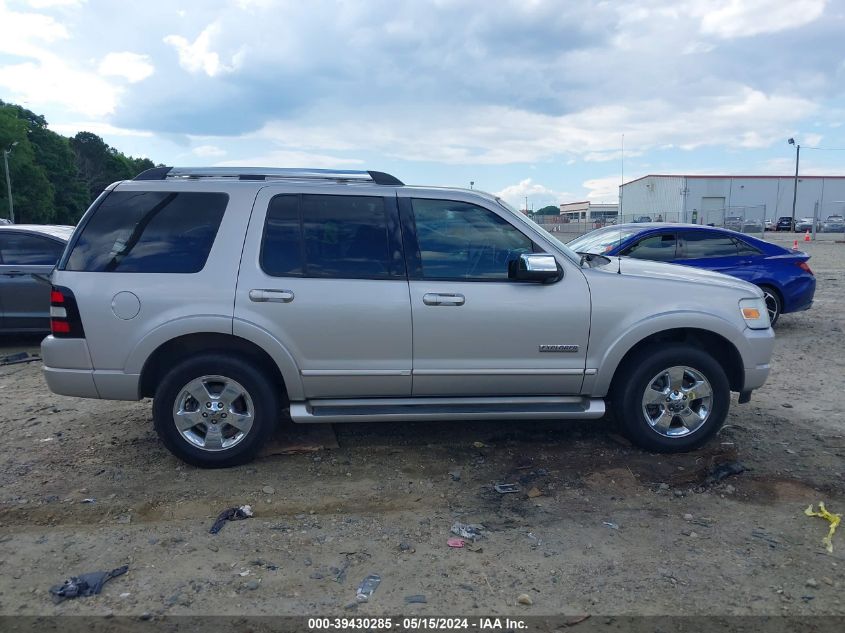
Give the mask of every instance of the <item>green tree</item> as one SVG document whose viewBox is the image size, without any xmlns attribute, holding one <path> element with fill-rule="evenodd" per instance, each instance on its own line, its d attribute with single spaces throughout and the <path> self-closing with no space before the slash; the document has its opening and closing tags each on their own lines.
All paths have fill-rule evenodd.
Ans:
<svg viewBox="0 0 845 633">
<path fill-rule="evenodd" d="M 43 167 L 37 163 L 33 144 L 30 138 L 30 131 L 27 120 L 18 115 L 17 106 L 11 106 L 0 102 L 0 148 L 6 150 L 14 145 L 8 159 L 15 211 L 15 222 L 20 223 L 47 223 L 53 221 L 55 210 L 53 203 L 54 190 Z M 4 181 L 0 201 L 3 218 L 8 216 L 9 204 L 6 185 Z"/>
<path fill-rule="evenodd" d="M 535 211 L 534 215 L 560 215 L 560 208 L 554 205 L 550 205 Z"/>
</svg>

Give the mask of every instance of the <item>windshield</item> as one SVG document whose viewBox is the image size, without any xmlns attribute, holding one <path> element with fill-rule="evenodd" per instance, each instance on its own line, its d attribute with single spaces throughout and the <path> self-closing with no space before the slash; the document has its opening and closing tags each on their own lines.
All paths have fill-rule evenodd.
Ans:
<svg viewBox="0 0 845 633">
<path fill-rule="evenodd" d="M 497 197 L 496 202 L 519 218 L 524 219 L 532 225 L 535 229 L 539 229 L 544 235 L 548 239 L 556 246 L 558 247 L 563 254 L 576 263 L 580 263 L 580 257 L 568 246 L 545 229 L 539 224 L 525 218 L 525 216 L 503 200 Z"/>
<path fill-rule="evenodd" d="M 614 227 L 608 227 L 592 231 L 571 241 L 567 244 L 569 248 L 579 253 L 604 254 L 612 249 L 628 238 L 642 231 L 640 228 L 624 227 L 620 228 Z"/>
</svg>

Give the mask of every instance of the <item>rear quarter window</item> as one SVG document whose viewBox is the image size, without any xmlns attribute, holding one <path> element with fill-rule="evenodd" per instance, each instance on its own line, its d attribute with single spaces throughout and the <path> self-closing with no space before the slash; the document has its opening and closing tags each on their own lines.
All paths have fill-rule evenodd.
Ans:
<svg viewBox="0 0 845 633">
<path fill-rule="evenodd" d="M 69 256 L 65 268 L 69 271 L 147 273 L 196 273 L 204 267 L 228 202 L 228 194 L 197 192 L 163 192 L 115 191 L 107 196 L 86 223 Z"/>
</svg>

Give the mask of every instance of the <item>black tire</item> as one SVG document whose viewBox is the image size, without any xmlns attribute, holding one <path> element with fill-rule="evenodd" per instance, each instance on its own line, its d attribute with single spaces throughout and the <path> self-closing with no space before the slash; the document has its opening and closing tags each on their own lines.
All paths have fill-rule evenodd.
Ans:
<svg viewBox="0 0 845 633">
<path fill-rule="evenodd" d="M 664 453 L 683 452 L 693 450 L 705 444 L 724 424 L 730 404 L 730 389 L 726 373 L 719 363 L 710 355 L 689 345 L 666 343 L 645 348 L 626 361 L 619 369 L 611 391 L 611 409 L 622 433 L 634 444 L 648 451 Z M 709 414 L 697 429 L 687 434 L 670 437 L 663 435 L 650 425 L 643 410 L 643 396 L 651 386 L 650 380 L 661 372 L 675 366 L 688 367 L 699 373 L 709 382 L 712 392 Z"/>
<path fill-rule="evenodd" d="M 765 294 L 766 305 L 769 312 L 771 326 L 774 327 L 777 322 L 778 321 L 783 309 L 782 300 L 778 291 L 770 286 L 763 285 L 759 287 Z"/>
<path fill-rule="evenodd" d="M 281 396 L 278 386 L 266 377 L 259 368 L 241 358 L 221 353 L 207 353 L 187 359 L 172 369 L 162 378 L 156 389 L 153 405 L 153 417 L 156 430 L 163 443 L 177 457 L 190 464 L 205 468 L 223 468 L 239 465 L 251 461 L 280 423 L 281 409 Z M 240 384 L 251 402 L 251 427 L 233 446 L 214 449 L 205 449 L 190 442 L 176 426 L 174 411 L 178 399 L 181 404 L 185 387 L 193 381 L 209 376 L 220 376 Z M 226 441 L 237 440 L 238 429 L 228 424 L 235 416 L 224 422 L 222 410 L 214 422 L 220 425 L 221 437 L 230 436 Z M 204 421 L 189 431 L 193 437 L 202 437 Z M 242 396 L 232 405 L 248 410 L 246 397 Z M 203 404 L 199 404 L 200 409 L 196 413 L 203 415 Z M 193 408 L 195 400 L 188 400 Z M 210 385 L 221 384 L 208 381 Z"/>
</svg>

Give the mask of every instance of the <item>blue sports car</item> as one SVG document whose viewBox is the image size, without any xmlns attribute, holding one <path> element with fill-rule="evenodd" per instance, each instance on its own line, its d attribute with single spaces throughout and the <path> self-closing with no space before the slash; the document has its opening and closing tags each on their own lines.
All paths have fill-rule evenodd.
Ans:
<svg viewBox="0 0 845 633">
<path fill-rule="evenodd" d="M 759 286 L 764 292 L 772 326 L 781 314 L 809 309 L 812 305 L 816 284 L 814 275 L 807 262 L 811 256 L 803 252 L 792 251 L 748 235 L 725 229 L 688 224 L 649 223 L 645 224 L 627 224 L 594 230 L 568 243 L 569 247 L 582 254 L 616 255 L 685 265 L 707 269 L 734 276 Z"/>
</svg>

